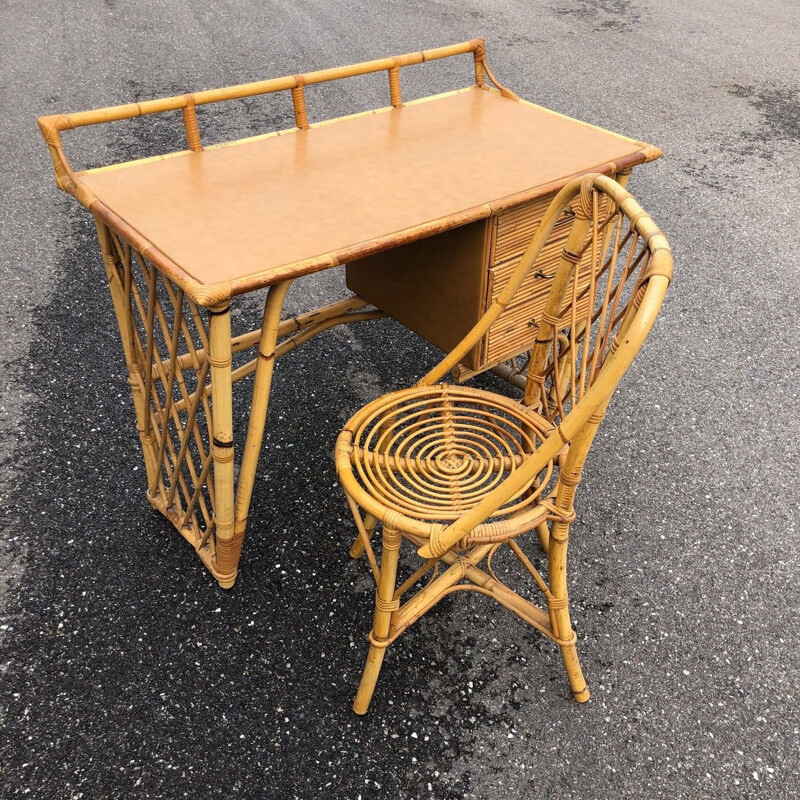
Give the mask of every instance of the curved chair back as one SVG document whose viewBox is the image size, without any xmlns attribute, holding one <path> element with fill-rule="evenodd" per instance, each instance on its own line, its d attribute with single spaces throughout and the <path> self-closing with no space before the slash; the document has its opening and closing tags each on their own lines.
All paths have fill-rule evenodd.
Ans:
<svg viewBox="0 0 800 800">
<path fill-rule="evenodd" d="M 541 319 L 536 321 L 524 402 L 537 408 L 555 426 L 532 458 L 473 508 L 440 533 L 431 536 L 429 543 L 418 551 L 425 557 L 439 557 L 490 516 L 539 472 L 569 442 L 572 447 L 559 475 L 558 505 L 569 510 L 585 457 L 610 397 L 647 336 L 663 300 L 672 274 L 672 258 L 668 241 L 635 199 L 613 179 L 600 175 L 590 175 L 571 181 L 554 199 L 506 289 L 468 335 L 420 383 L 427 386 L 443 377 L 478 341 L 509 304 L 558 225 L 570 227 L 552 282 L 548 302 Z"/>
</svg>

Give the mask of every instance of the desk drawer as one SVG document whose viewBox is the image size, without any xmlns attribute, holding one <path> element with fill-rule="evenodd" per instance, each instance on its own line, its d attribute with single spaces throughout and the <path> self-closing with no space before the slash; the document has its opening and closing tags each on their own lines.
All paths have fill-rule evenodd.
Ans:
<svg viewBox="0 0 800 800">
<path fill-rule="evenodd" d="M 497 216 L 494 231 L 491 255 L 491 265 L 499 264 L 524 252 L 538 229 L 539 224 L 556 194 L 550 194 Z M 557 224 L 555 231 L 568 227 L 578 203 L 577 197 L 569 205 L 568 210 Z M 601 202 L 605 203 L 605 197 Z"/>
<path fill-rule="evenodd" d="M 541 219 L 555 195 L 550 194 L 499 215 L 496 222 L 494 244 L 492 251 L 492 263 L 497 264 L 523 252 L 527 247 L 535 233 Z"/>
<path fill-rule="evenodd" d="M 516 294 L 512 303 L 501 315 L 485 336 L 484 361 L 489 366 L 530 348 L 548 299 L 552 280 L 569 233 L 569 224 L 558 223 L 539 258 L 528 273 Z M 511 276 L 521 260 L 521 254 L 502 263 L 489 267 L 488 302 L 494 302 L 507 285 Z M 579 290 L 583 290 L 590 282 L 591 251 L 586 250 L 579 264 Z M 578 304 L 577 313 L 579 317 L 587 314 L 588 296 L 586 300 Z"/>
</svg>

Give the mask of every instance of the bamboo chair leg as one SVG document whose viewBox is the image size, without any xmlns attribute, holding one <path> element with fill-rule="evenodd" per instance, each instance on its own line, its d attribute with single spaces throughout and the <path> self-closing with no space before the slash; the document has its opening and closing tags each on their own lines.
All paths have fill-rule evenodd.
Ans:
<svg viewBox="0 0 800 800">
<path fill-rule="evenodd" d="M 350 556 L 355 559 L 361 558 L 365 551 L 365 545 L 360 535 L 357 535 L 349 552 Z M 368 535 L 371 537 L 374 532 L 378 520 L 373 516 L 367 513 L 364 520 L 364 527 Z"/>
<path fill-rule="evenodd" d="M 576 645 L 574 642 L 570 644 L 560 646 L 562 656 L 570 683 L 574 699 L 579 703 L 583 703 L 589 700 L 590 694 L 586 684 L 578 658 Z"/>
<path fill-rule="evenodd" d="M 360 683 L 352 708 L 356 714 L 363 715 L 368 710 L 385 654 L 392 616 L 399 607 L 399 600 L 394 600 L 394 595 L 400 543 L 402 539 L 401 532 L 383 527 L 383 544 L 379 582 L 377 591 L 373 627 L 370 637 L 371 644 Z"/>
<path fill-rule="evenodd" d="M 560 647 L 562 656 L 574 698 L 579 703 L 585 702 L 591 697 L 579 663 L 576 645 L 576 636 L 572 628 L 569 610 L 566 580 L 566 560 L 568 541 L 569 523 L 555 521 L 550 533 L 549 552 L 549 575 L 552 598 L 549 603 L 551 623 L 556 640 Z"/>
<path fill-rule="evenodd" d="M 360 536 L 358 536 L 351 547 L 350 552 L 351 557 L 355 559 L 359 558 L 365 552 L 365 546 Z M 373 516 L 369 514 L 366 514 L 364 520 L 364 527 L 368 535 L 371 537 L 375 529 L 378 520 Z M 386 447 L 385 445 L 378 448 L 379 452 L 386 452 Z"/>
</svg>

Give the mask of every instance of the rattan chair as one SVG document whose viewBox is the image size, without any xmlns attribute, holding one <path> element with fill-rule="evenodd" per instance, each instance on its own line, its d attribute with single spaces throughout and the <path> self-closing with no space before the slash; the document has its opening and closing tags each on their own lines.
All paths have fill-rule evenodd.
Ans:
<svg viewBox="0 0 800 800">
<path fill-rule="evenodd" d="M 591 175 L 571 181 L 554 199 L 506 289 L 463 341 L 415 386 L 380 397 L 354 415 L 337 439 L 335 454 L 337 471 L 359 530 L 350 555 L 367 554 L 377 588 L 369 652 L 353 708 L 360 715 L 367 711 L 387 647 L 445 595 L 468 588 L 491 597 L 559 644 L 575 700 L 583 702 L 590 698 L 578 659 L 568 606 L 566 561 L 569 527 L 575 516 L 573 501 L 585 459 L 613 392 L 650 330 L 669 284 L 673 263 L 667 240 L 630 194 L 610 177 Z M 535 273 L 550 284 L 545 313 L 531 324 L 531 348 L 524 398 L 518 401 L 483 390 L 438 383 L 478 341 L 509 304 L 538 257 L 555 243 L 563 245 L 551 274 Z M 507 544 L 545 597 L 546 610 L 533 604 L 501 582 L 492 566 L 493 555 Z M 517 537 L 533 531 L 547 557 L 546 578 L 522 549 Z M 423 562 L 402 581 L 398 578 L 399 550 L 403 539 L 413 544 Z M 379 521 L 383 529 L 379 564 L 371 540 Z"/>
</svg>

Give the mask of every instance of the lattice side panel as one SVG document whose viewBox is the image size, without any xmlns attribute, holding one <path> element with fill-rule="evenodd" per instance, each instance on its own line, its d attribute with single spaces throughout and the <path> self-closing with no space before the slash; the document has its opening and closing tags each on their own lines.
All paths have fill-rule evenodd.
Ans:
<svg viewBox="0 0 800 800">
<path fill-rule="evenodd" d="M 104 253 L 130 372 L 139 432 L 143 447 L 148 479 L 148 498 L 196 548 L 207 546 L 214 549 L 214 487 L 209 432 L 211 413 L 208 348 L 208 329 L 204 311 L 186 297 L 183 291 L 160 273 L 148 259 L 107 228 L 109 253 Z"/>
</svg>

